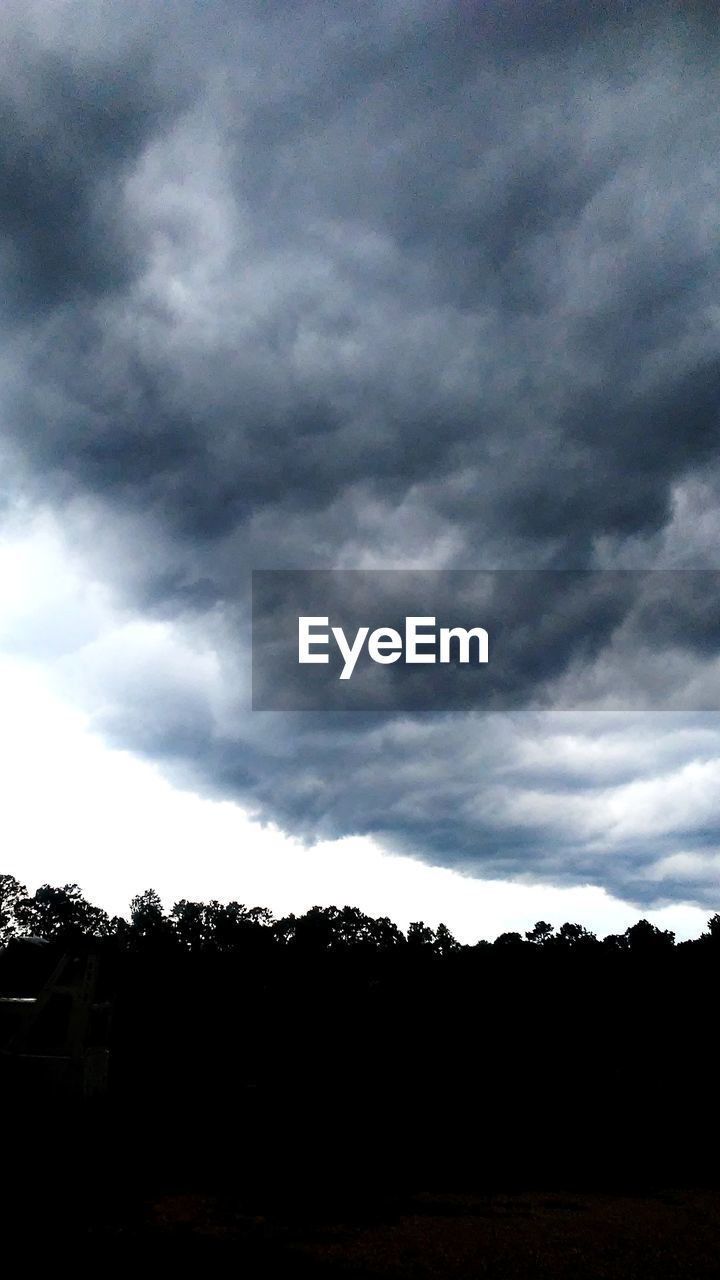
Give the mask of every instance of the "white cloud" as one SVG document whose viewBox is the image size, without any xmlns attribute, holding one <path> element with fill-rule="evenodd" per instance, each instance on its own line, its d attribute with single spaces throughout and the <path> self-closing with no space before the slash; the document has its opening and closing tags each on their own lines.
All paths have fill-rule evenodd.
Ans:
<svg viewBox="0 0 720 1280">
<path fill-rule="evenodd" d="M 642 913 L 595 886 L 566 887 L 479 879 L 403 856 L 388 855 L 373 839 L 356 837 L 305 846 L 270 825 L 260 825 L 235 803 L 208 798 L 172 784 L 157 765 L 109 747 L 93 729 L 107 694 L 114 700 L 150 667 L 169 682 L 195 680 L 202 695 L 211 698 L 216 674 L 212 654 L 195 650 L 172 623 L 131 619 L 70 554 L 57 522 L 46 514 L 7 533 L 0 543 L 0 769 L 3 801 L 0 811 L 1 866 L 28 884 L 77 882 L 90 899 L 114 913 L 125 913 L 131 895 L 152 885 L 168 906 L 181 897 L 232 899 L 269 906 L 277 914 L 303 911 L 314 904 L 353 904 L 374 915 L 388 915 L 404 928 L 415 918 L 436 926 L 442 919 L 461 940 L 470 942 L 511 929 L 523 931 L 539 918 L 580 921 L 600 934 L 623 930 Z M 623 833 L 671 827 L 673 813 L 686 820 L 717 791 L 717 761 L 677 768 L 673 775 L 605 790 L 602 798 L 575 797 L 578 823 L 595 832 L 602 812 Z M 521 775 L 542 763 L 542 744 L 522 741 L 513 816 L 538 823 L 568 822 L 573 813 L 568 795 L 533 792 Z M 626 747 L 617 735 L 582 751 L 583 735 L 548 736 L 545 764 L 560 777 L 569 761 L 596 767 L 605 754 L 611 772 L 625 761 Z M 709 913 L 694 906 L 676 904 L 642 914 L 682 936 L 698 936 Z M 679 853 L 658 864 L 658 880 L 676 873 L 698 876 L 693 855 Z M 418 727 L 399 721 L 384 731 L 413 742 Z"/>
<path fill-rule="evenodd" d="M 270 906 L 276 914 L 302 911 L 314 904 L 353 904 L 374 915 L 387 914 L 403 927 L 419 918 L 435 926 L 443 919 L 461 940 L 471 942 L 510 929 L 525 930 L 538 918 L 579 920 L 600 933 L 623 930 L 640 912 L 595 887 L 564 888 L 479 880 L 408 858 L 388 855 L 369 838 L 352 838 L 305 847 L 273 828 L 253 822 L 236 804 L 211 800 L 173 787 L 154 765 L 105 746 L 89 729 L 87 717 L 58 699 L 39 667 L 5 656 L 0 661 L 0 770 L 4 800 L 0 815 L 3 868 L 23 879 L 31 889 L 44 882 L 77 882 L 91 899 L 113 913 L 125 913 L 131 896 L 145 887 L 157 887 L 167 907 L 180 897 L 232 899 Z M 661 926 L 674 928 L 679 936 L 698 935 L 708 914 L 695 907 L 676 905 L 646 914 Z"/>
</svg>

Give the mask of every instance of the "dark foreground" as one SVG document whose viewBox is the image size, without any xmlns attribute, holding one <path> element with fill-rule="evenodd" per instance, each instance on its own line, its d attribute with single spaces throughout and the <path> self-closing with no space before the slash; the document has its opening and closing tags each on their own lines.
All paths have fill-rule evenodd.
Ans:
<svg viewBox="0 0 720 1280">
<path fill-rule="evenodd" d="M 508 1188 L 500 1190 L 398 1188 L 377 1193 L 368 1184 L 347 1194 L 303 1187 L 270 1196 L 242 1186 L 142 1185 L 142 1174 L 121 1185 L 110 1177 L 90 1186 L 84 1177 L 66 1184 L 62 1155 L 22 1188 L 14 1184 L 11 1220 L 3 1230 L 6 1249 L 18 1242 L 26 1256 L 52 1272 L 66 1263 L 83 1274 L 140 1268 L 197 1270 L 212 1275 L 302 1278 L 367 1277 L 466 1280 L 477 1277 L 551 1277 L 596 1280 L 684 1280 L 688 1277 L 717 1277 L 720 1258 L 720 1195 L 712 1188 L 637 1188 L 620 1191 Z"/>
<path fill-rule="evenodd" d="M 656 1277 L 717 1276 L 720 1257 L 720 1199 L 714 1191 L 662 1191 L 626 1194 L 528 1191 L 488 1193 L 423 1191 L 398 1197 L 364 1210 L 317 1208 L 299 1218 L 288 1211 L 253 1215 L 229 1197 L 188 1193 L 160 1196 L 144 1206 L 144 1246 L 159 1255 L 188 1248 L 205 1262 L 252 1259 L 260 1275 L 274 1263 L 289 1276 L 305 1274 L 392 1277 L 579 1277 Z"/>
<path fill-rule="evenodd" d="M 494 948 L 425 959 L 405 950 L 385 955 L 188 956 L 180 952 L 80 952 L 56 979 L 52 997 L 33 1023 L 33 1004 L 7 1004 L 2 1074 L 2 1239 L 6 1256 L 14 1245 L 34 1268 L 101 1274 L 139 1267 L 267 1277 L 582 1277 L 624 1280 L 720 1276 L 720 1167 L 714 1123 L 718 1070 L 713 1028 L 719 960 L 715 946 L 618 956 L 593 947 L 575 954 Z M 5 992 L 41 991 L 59 950 L 32 947 L 4 956 Z"/>
</svg>

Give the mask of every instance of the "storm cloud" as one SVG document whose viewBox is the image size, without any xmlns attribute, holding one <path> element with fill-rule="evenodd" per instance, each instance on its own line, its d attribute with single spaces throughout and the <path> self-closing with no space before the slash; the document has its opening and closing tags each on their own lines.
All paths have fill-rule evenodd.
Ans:
<svg viewBox="0 0 720 1280">
<path fill-rule="evenodd" d="M 87 564 L 142 620 L 163 626 L 183 660 L 126 641 L 67 653 L 65 666 L 107 735 L 215 794 L 230 796 L 308 839 L 359 832 L 477 874 L 603 885 L 636 901 L 713 900 L 720 857 L 720 728 L 716 716 L 622 715 L 622 699 L 596 716 L 435 714 L 383 717 L 249 712 L 248 606 L 251 568 L 717 568 L 719 471 L 718 34 L 708 6 L 575 4 L 385 3 L 215 3 L 162 5 L 8 4 L 0 69 L 0 263 L 5 298 L 1 374 L 5 511 L 22 502 L 55 508 Z M 685 681 L 717 681 L 714 613 L 680 657 Z M 630 683 L 647 660 L 628 642 L 622 666 Z M 602 648 L 619 643 L 615 627 L 593 650 L 602 685 Z"/>
</svg>

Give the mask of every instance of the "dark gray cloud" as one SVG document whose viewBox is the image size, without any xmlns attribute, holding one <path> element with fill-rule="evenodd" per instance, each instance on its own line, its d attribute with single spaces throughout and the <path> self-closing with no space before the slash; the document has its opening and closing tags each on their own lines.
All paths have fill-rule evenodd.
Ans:
<svg viewBox="0 0 720 1280">
<path fill-rule="evenodd" d="M 61 49 L 44 46 L 16 32 L 6 43 L 0 85 L 0 172 L 3 178 L 0 205 L 0 239 L 4 298 L 20 319 L 32 320 L 61 305 L 75 302 L 82 308 L 127 286 L 142 267 L 141 248 L 124 222 L 119 190 L 124 178 L 151 137 L 170 123 L 187 93 L 168 82 L 147 44 L 127 43 L 120 61 L 100 46 L 81 59 L 72 59 Z"/>
<path fill-rule="evenodd" d="M 630 748 L 610 791 L 574 771 L 569 752 L 551 783 L 528 776 L 522 728 L 464 715 L 393 726 L 384 720 L 250 719 L 246 711 L 248 570 L 253 567 L 717 567 L 718 401 L 718 36 L 705 5 L 408 3 L 234 5 L 217 3 L 164 5 L 158 17 L 142 6 L 71 5 L 9 6 L 0 82 L 0 259 L 6 300 L 2 389 L 7 475 L 37 502 L 55 504 L 102 573 L 147 615 L 167 617 L 216 650 L 224 680 L 212 697 L 144 668 L 141 697 L 127 692 L 120 662 L 107 732 L 307 835 L 369 830 L 416 852 L 490 873 L 595 881 L 638 896 L 709 895 L 713 874 L 697 852 L 718 847 L 718 828 L 699 801 L 655 837 L 622 818 L 604 839 L 596 814 L 636 780 L 642 763 Z M 711 790 L 713 752 L 676 728 L 675 774 L 694 760 Z M 711 680 L 712 644 L 687 659 L 687 682 Z M 631 721 L 626 732 L 662 773 L 650 732 Z M 605 742 L 606 728 L 577 731 L 576 751 L 596 733 Z M 650 664 L 645 678 L 662 683 L 662 668 Z M 471 743 L 462 761 L 450 741 Z M 623 668 L 634 679 L 631 644 Z"/>
</svg>

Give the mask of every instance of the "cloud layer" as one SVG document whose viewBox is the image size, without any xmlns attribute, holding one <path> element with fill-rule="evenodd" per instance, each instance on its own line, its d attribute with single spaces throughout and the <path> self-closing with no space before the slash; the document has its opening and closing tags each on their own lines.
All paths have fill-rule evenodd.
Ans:
<svg viewBox="0 0 720 1280">
<path fill-rule="evenodd" d="M 720 733 L 713 717 L 407 716 L 396 720 L 248 714 L 248 570 L 259 567 L 452 568 L 718 567 L 718 163 L 720 127 L 714 107 L 719 40 L 704 6 L 646 5 L 637 16 L 597 3 L 532 6 L 440 3 L 164 5 L 160 17 L 140 4 L 10 4 L 0 77 L 0 265 L 6 302 L 0 375 L 8 519 L 18 499 L 55 508 L 85 565 L 137 613 L 136 629 L 67 649 L 65 669 L 112 739 L 163 761 L 211 792 L 231 796 L 308 838 L 367 833 L 427 858 L 489 875 L 599 884 L 638 900 L 711 899 L 717 882 Z"/>
</svg>

